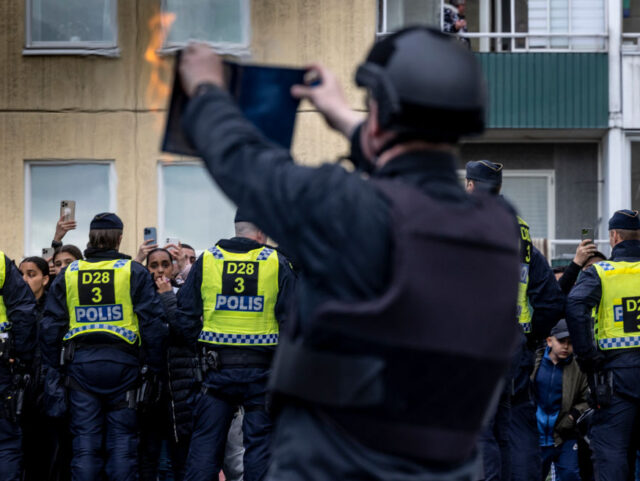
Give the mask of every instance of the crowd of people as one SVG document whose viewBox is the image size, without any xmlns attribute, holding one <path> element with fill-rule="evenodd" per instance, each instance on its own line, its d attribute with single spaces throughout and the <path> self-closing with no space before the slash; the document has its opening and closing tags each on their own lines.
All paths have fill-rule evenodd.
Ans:
<svg viewBox="0 0 640 481">
<path fill-rule="evenodd" d="M 640 400 L 640 217 L 638 211 L 620 209 L 609 218 L 610 259 L 598 252 L 589 238 L 579 245 L 572 263 L 556 275 L 532 242 L 528 225 L 500 195 L 503 166 L 484 159 L 468 163 L 464 189 L 455 172 L 455 145 L 461 136 L 483 132 L 485 107 L 480 68 L 472 54 L 451 37 L 430 29 L 414 26 L 378 41 L 356 73 L 356 83 L 368 90 L 366 119 L 350 109 L 335 77 L 321 66 L 313 66 L 322 81 L 293 87 L 292 96 L 308 99 L 334 128 L 350 139 L 356 174 L 332 164 L 313 169 L 293 164 L 290 154 L 265 138 L 243 115 L 225 90 L 223 60 L 207 45 L 191 45 L 183 52 L 179 75 L 190 100 L 182 125 L 213 177 L 237 206 L 234 238 L 220 240 L 199 256 L 187 244 L 162 246 L 144 241 L 134 259 L 119 251 L 124 225 L 116 213 L 98 213 L 91 222 L 86 250 L 61 244 L 65 233 L 76 224 L 59 220 L 51 260 L 28 256 L 17 266 L 0 252 L 0 478 L 4 480 L 156 480 L 160 477 L 188 480 L 233 479 L 287 481 L 346 479 L 423 481 L 542 480 L 553 467 L 557 479 L 627 480 L 635 473 Z M 424 63 L 414 59 L 431 51 Z"/>
</svg>

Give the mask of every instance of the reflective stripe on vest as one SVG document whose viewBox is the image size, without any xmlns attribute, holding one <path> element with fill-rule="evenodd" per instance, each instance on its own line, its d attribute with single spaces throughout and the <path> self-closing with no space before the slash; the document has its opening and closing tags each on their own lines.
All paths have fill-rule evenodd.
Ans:
<svg viewBox="0 0 640 481">
<path fill-rule="evenodd" d="M 640 262 L 623 262 L 605 261 L 593 265 L 601 281 L 602 294 L 594 329 L 594 335 L 601 350 L 636 348 L 640 347 Z"/>
<path fill-rule="evenodd" d="M 0 250 L 0 333 L 3 333 L 9 331 L 11 327 L 11 325 L 8 319 L 6 311 L 6 307 L 4 303 L 3 294 L 4 285 L 6 276 L 6 261 L 4 253 Z"/>
<path fill-rule="evenodd" d="M 279 289 L 278 280 L 279 264 L 276 250 L 263 247 L 244 253 L 235 253 L 226 251 L 217 246 L 204 252 L 202 266 L 202 279 L 201 294 L 203 302 L 203 328 L 198 339 L 203 342 L 219 345 L 248 346 L 256 345 L 273 346 L 278 344 L 279 327 L 274 313 Z"/>
<path fill-rule="evenodd" d="M 103 332 L 115 335 L 130 344 L 134 344 L 139 338 L 139 328 L 137 316 L 134 312 L 130 293 L 131 261 L 123 259 L 97 262 L 75 261 L 66 269 L 65 274 L 67 304 L 69 316 L 69 330 L 64 337 L 64 341 L 90 333 Z"/>
<path fill-rule="evenodd" d="M 526 334 L 531 332 L 532 309 L 529 303 L 527 292 L 529 281 L 529 270 L 531 259 L 532 245 L 529 226 L 523 219 L 518 216 L 518 221 L 521 240 L 520 243 L 521 259 L 520 280 L 518 292 L 517 319 Z"/>
</svg>

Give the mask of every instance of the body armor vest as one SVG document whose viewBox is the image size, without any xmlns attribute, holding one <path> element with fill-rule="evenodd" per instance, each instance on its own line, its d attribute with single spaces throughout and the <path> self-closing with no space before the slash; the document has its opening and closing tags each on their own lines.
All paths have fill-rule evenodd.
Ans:
<svg viewBox="0 0 640 481">
<path fill-rule="evenodd" d="M 518 339 L 518 328 L 515 322 L 519 272 L 519 250 L 516 218 L 497 197 L 478 196 L 463 204 L 444 203 L 398 181 L 375 181 L 375 185 L 391 202 L 391 231 L 393 238 L 390 286 L 380 297 L 354 304 L 330 301 L 319 308 L 304 339 L 282 339 L 276 356 L 271 384 L 282 402 L 288 398 L 319 407 L 360 442 L 380 451 L 424 461 L 455 463 L 468 459 L 472 454 L 487 414 L 497 400 L 503 377 Z M 331 344 L 318 345 L 315 339 L 332 339 Z"/>
</svg>

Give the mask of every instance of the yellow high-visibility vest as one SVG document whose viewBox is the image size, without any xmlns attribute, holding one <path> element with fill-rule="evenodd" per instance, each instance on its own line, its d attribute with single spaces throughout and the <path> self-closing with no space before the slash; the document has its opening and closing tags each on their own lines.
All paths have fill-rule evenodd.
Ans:
<svg viewBox="0 0 640 481">
<path fill-rule="evenodd" d="M 69 265 L 65 271 L 66 297 L 69 316 L 69 329 L 63 340 L 67 340 L 86 334 L 100 332 L 112 334 L 133 345 L 139 339 L 139 328 L 138 319 L 134 311 L 130 293 L 131 260 L 120 259 L 96 262 L 90 262 L 78 260 Z"/>
<path fill-rule="evenodd" d="M 517 319 L 526 334 L 531 332 L 531 324 L 533 311 L 530 305 L 527 293 L 529 281 L 529 270 L 532 252 L 532 243 L 530 235 L 530 230 L 528 225 L 522 218 L 517 216 L 521 240 L 520 242 L 521 256 L 521 261 L 520 280 L 518 294 Z"/>
<path fill-rule="evenodd" d="M 599 348 L 603 350 L 636 348 L 640 347 L 640 262 L 624 262 L 604 261 L 594 265 L 601 282 L 602 294 L 594 327 L 594 332 Z"/>
<path fill-rule="evenodd" d="M 274 346 L 278 344 L 279 328 L 275 313 L 275 307 L 279 290 L 278 276 L 279 264 L 276 250 L 265 247 L 257 248 L 245 253 L 233 253 L 216 246 L 203 253 L 201 294 L 203 303 L 203 328 L 199 337 L 199 341 L 216 345 L 245 346 Z"/>
<path fill-rule="evenodd" d="M 9 331 L 11 327 L 6 311 L 6 307 L 4 303 L 4 291 L 3 291 L 5 282 L 6 274 L 6 263 L 5 254 L 0 250 L 0 333 L 3 333 Z"/>
</svg>

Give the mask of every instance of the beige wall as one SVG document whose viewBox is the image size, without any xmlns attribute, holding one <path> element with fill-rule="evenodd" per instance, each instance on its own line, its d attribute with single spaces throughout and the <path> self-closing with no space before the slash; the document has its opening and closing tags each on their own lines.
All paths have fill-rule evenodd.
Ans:
<svg viewBox="0 0 640 481">
<path fill-rule="evenodd" d="M 157 164 L 160 159 L 172 159 L 159 151 L 166 104 L 166 93 L 163 88 L 149 89 L 150 79 L 155 73 L 165 86 L 171 83 L 173 57 L 160 57 L 158 66 L 154 67 L 143 59 L 151 38 L 151 23 L 161 0 L 118 0 L 119 58 L 68 56 L 23 56 L 24 34 L 24 0 L 0 0 L 0 98 L 0 157 L 3 187 L 0 191 L 0 248 L 17 261 L 24 255 L 24 159 L 114 159 L 116 168 L 118 213 L 126 224 L 122 250 L 132 254 L 141 240 L 143 227 L 157 224 Z M 362 96 L 353 86 L 352 78 L 355 66 L 361 61 L 374 37 L 376 0 L 252 0 L 251 51 L 252 60 L 272 64 L 302 66 L 318 60 L 336 72 L 346 86 L 347 98 L 354 108 L 362 109 Z M 293 153 L 299 162 L 314 165 L 348 151 L 347 143 L 327 128 L 317 113 L 307 104 L 303 104 L 297 122 Z M 52 219 L 52 235 L 56 219 Z"/>
</svg>

